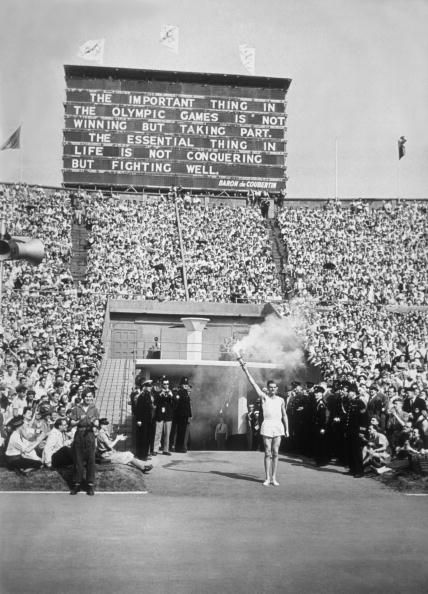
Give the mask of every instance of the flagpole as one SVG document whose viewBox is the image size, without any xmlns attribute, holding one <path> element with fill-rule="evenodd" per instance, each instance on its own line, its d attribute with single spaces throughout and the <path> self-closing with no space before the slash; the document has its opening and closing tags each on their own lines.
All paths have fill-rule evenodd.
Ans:
<svg viewBox="0 0 428 594">
<path fill-rule="evenodd" d="M 337 201 L 338 197 L 338 139 L 336 136 L 335 143 L 335 198 Z"/>
<path fill-rule="evenodd" d="M 19 178 L 21 185 L 23 182 L 23 151 L 21 147 L 20 154 L 20 165 Z"/>
<path fill-rule="evenodd" d="M 398 159 L 397 166 L 397 198 L 400 199 L 401 199 L 400 182 L 400 159 Z"/>
</svg>

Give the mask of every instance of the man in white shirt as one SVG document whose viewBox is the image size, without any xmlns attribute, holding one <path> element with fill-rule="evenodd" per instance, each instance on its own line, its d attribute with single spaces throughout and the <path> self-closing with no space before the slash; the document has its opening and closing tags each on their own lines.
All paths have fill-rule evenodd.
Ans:
<svg viewBox="0 0 428 594">
<path fill-rule="evenodd" d="M 23 472 L 27 472 L 31 469 L 37 469 L 41 467 L 42 461 L 35 452 L 35 448 L 37 447 L 44 436 L 34 441 L 28 441 L 23 435 L 22 424 L 11 434 L 5 454 L 6 462 L 7 467 L 12 470 L 19 470 Z"/>
<path fill-rule="evenodd" d="M 55 421 L 54 426 L 49 433 L 43 450 L 42 459 L 44 464 L 49 468 L 55 468 L 67 466 L 73 464 L 73 460 L 71 447 L 72 439 L 67 434 L 67 420 L 63 418 L 60 418 Z"/>
</svg>

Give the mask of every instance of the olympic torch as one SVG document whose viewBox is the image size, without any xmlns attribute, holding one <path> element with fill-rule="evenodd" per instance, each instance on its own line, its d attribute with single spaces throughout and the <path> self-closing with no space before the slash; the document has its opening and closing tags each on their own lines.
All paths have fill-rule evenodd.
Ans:
<svg viewBox="0 0 428 594">
<path fill-rule="evenodd" d="M 233 348 L 233 352 L 235 353 L 236 357 L 236 359 L 242 368 L 244 368 L 245 364 L 245 362 L 240 352 L 238 347 L 235 345 Z"/>
</svg>

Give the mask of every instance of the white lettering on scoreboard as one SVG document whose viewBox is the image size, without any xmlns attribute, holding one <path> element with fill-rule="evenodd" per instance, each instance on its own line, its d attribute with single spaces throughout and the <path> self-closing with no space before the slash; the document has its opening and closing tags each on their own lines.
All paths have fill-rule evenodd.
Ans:
<svg viewBox="0 0 428 594">
<path fill-rule="evenodd" d="M 286 115 L 285 90 L 277 89 L 225 87 L 192 83 L 192 94 L 187 83 L 186 92 L 181 91 L 180 83 L 167 82 L 163 85 L 157 80 L 157 92 L 153 91 L 149 81 L 121 81 L 120 90 L 87 89 L 87 80 L 74 78 L 68 81 L 64 135 L 64 181 L 91 182 L 102 185 L 106 180 L 143 186 L 154 185 L 167 179 L 161 176 L 174 176 L 174 181 L 169 184 L 211 189 L 259 189 L 278 190 L 285 186 L 286 176 Z M 227 92 L 231 97 L 220 96 Z M 91 81 L 94 87 L 98 81 Z"/>
</svg>

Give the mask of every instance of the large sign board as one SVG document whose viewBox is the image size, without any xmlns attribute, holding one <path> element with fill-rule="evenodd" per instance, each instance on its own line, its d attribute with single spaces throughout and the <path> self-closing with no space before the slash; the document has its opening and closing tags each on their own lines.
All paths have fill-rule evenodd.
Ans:
<svg viewBox="0 0 428 594">
<path fill-rule="evenodd" d="M 63 165 L 63 181 L 67 185 L 150 188 L 177 185 L 187 188 L 216 191 L 227 190 L 241 191 L 254 190 L 278 191 L 286 186 L 286 94 L 291 80 L 251 77 L 89 67 L 66 66 L 66 90 Z"/>
</svg>

